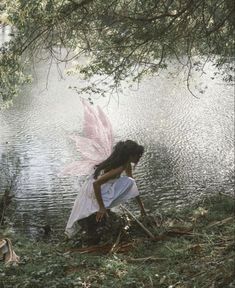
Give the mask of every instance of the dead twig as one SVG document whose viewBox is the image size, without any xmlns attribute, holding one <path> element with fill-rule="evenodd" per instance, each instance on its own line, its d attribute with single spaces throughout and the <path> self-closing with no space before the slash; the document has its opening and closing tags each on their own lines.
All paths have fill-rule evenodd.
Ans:
<svg viewBox="0 0 235 288">
<path fill-rule="evenodd" d="M 207 228 L 210 228 L 215 226 L 219 226 L 227 223 L 235 219 L 234 218 L 233 216 L 231 217 L 229 217 L 220 221 L 215 222 L 207 226 Z"/>
<path fill-rule="evenodd" d="M 66 252 L 73 252 L 71 253 L 77 252 L 81 254 L 88 253 L 98 253 L 105 254 L 109 253 L 113 246 L 112 244 L 106 244 L 102 245 L 98 245 L 86 247 L 80 248 L 71 248 Z M 129 242 L 127 243 L 122 243 L 116 246 L 115 251 L 115 252 L 122 253 L 128 252 L 129 250 L 133 248 L 134 244 L 133 242 Z"/>
<path fill-rule="evenodd" d="M 155 237 L 141 222 L 125 207 L 121 205 L 120 205 L 122 209 L 128 213 L 137 223 L 148 235 L 149 236 L 150 236 L 154 241 Z"/>
<path fill-rule="evenodd" d="M 164 234 L 170 236 L 187 235 L 191 236 L 195 235 L 191 232 L 193 230 L 191 229 L 180 230 L 178 229 L 169 229 L 171 230 L 167 230 Z"/>
<path fill-rule="evenodd" d="M 115 242 L 109 252 L 110 254 L 116 252 L 118 247 L 117 247 L 120 241 L 121 236 L 121 232 L 123 231 L 120 230 L 117 238 Z"/>
<path fill-rule="evenodd" d="M 128 257 L 127 262 L 141 262 L 152 261 L 156 261 L 167 260 L 167 258 L 163 258 L 148 256 L 150 257 L 138 258 L 129 258 Z"/>
</svg>

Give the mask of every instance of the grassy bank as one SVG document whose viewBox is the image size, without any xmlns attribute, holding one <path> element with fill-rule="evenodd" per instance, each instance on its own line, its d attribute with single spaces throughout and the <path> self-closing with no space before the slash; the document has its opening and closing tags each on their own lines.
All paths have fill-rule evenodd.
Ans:
<svg viewBox="0 0 235 288">
<path fill-rule="evenodd" d="M 164 214 L 157 214 L 142 220 L 145 226 L 156 236 L 156 240 L 150 240 L 143 230 L 133 221 L 129 219 L 127 232 L 118 233 L 118 237 L 99 247 L 86 248 L 80 249 L 81 242 L 64 240 L 62 235 L 52 234 L 49 239 L 28 240 L 22 235 L 10 235 L 15 251 L 22 259 L 18 266 L 5 267 L 3 262 L 0 263 L 0 288 L 48 287 L 52 288 L 57 287 L 65 288 L 70 287 L 100 287 L 104 288 L 117 287 L 123 288 L 156 287 L 175 287 L 179 288 L 188 287 L 202 288 L 207 287 L 235 287 L 234 260 L 235 255 L 234 228 L 234 199 L 229 196 L 218 195 L 213 197 L 203 199 L 198 203 L 181 211 L 169 211 Z"/>
</svg>

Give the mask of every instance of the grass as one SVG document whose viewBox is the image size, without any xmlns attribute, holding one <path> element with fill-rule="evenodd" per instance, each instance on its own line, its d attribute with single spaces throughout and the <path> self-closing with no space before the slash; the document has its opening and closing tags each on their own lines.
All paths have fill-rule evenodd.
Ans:
<svg viewBox="0 0 235 288">
<path fill-rule="evenodd" d="M 124 240 L 132 243 L 131 250 L 127 250 L 123 253 L 78 253 L 75 241 L 66 242 L 61 235 L 52 234 L 50 239 L 40 239 L 36 240 L 28 239 L 23 235 L 11 235 L 15 251 L 22 259 L 19 265 L 6 267 L 2 261 L 0 265 L 0 288 L 48 288 L 71 288 L 76 287 L 109 288 L 113 287 L 118 288 L 165 287 L 174 288 L 234 287 L 235 283 L 234 265 L 235 249 L 234 234 L 235 230 L 234 219 L 234 197 L 218 195 L 217 196 L 205 198 L 199 202 L 181 211 L 168 212 L 163 214 L 159 225 L 154 227 L 147 218 L 141 221 L 159 238 L 155 241 L 150 240 L 135 223 L 130 221 L 129 237 Z"/>
</svg>

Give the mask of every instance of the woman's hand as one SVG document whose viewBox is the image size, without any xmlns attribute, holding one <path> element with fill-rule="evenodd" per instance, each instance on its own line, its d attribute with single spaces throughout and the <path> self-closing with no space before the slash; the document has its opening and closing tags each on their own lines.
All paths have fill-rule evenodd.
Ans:
<svg viewBox="0 0 235 288">
<path fill-rule="evenodd" d="M 100 209 L 96 214 L 96 221 L 99 222 L 103 219 L 103 217 L 108 215 L 107 212 L 106 208 L 100 208 Z"/>
<path fill-rule="evenodd" d="M 105 215 L 108 215 L 106 210 L 104 204 L 101 193 L 101 185 L 105 183 L 109 180 L 115 178 L 115 177 L 120 175 L 123 171 L 124 169 L 122 166 L 114 169 L 113 169 L 101 176 L 93 182 L 93 186 L 95 195 L 100 208 L 100 209 L 96 214 L 96 221 L 99 222 L 100 222 Z"/>
</svg>

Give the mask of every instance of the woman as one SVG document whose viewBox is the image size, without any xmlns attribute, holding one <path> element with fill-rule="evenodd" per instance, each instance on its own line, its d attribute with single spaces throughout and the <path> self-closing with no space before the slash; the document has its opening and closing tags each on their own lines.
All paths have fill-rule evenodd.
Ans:
<svg viewBox="0 0 235 288">
<path fill-rule="evenodd" d="M 107 210 L 130 199 L 135 197 L 140 207 L 141 213 L 142 215 L 146 215 L 144 207 L 139 195 L 138 189 L 132 175 L 132 168 L 131 163 L 137 164 L 144 152 L 144 147 L 131 140 L 119 141 L 114 148 L 110 156 L 104 161 L 96 166 L 94 173 L 90 176 L 81 189 L 81 195 L 78 195 L 76 199 L 70 216 L 66 228 L 66 233 L 70 238 L 74 233 L 74 224 L 79 220 L 85 218 L 94 213 L 96 213 L 96 221 L 99 222 L 107 215 Z M 124 171 L 127 176 L 120 176 Z"/>
</svg>

